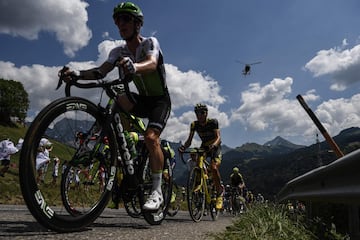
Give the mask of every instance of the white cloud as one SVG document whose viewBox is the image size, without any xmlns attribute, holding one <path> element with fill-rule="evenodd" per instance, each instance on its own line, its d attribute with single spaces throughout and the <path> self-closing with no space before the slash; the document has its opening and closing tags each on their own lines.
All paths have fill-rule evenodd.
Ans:
<svg viewBox="0 0 360 240">
<path fill-rule="evenodd" d="M 326 50 L 320 50 L 315 57 L 306 64 L 304 68 L 312 72 L 315 77 L 319 77 L 325 75 L 331 75 L 333 83 L 330 87 L 331 90 L 342 91 L 348 88 L 352 84 L 360 81 L 359 74 L 360 76 L 360 45 L 357 45 L 350 49 L 344 49 L 348 44 L 345 38 L 341 47 L 336 47 Z"/>
<path fill-rule="evenodd" d="M 75 52 L 87 45 L 92 36 L 90 29 L 87 26 L 88 17 L 86 9 L 89 5 L 85 1 L 77 0 L 64 0 L 60 1 L 46 0 L 39 1 L 23 0 L 21 2 L 12 0 L 2 0 L 0 3 L 0 33 L 7 34 L 14 36 L 19 36 L 31 40 L 37 39 L 41 31 L 55 33 L 57 40 L 64 45 L 64 53 L 71 57 L 75 55 Z"/>
<path fill-rule="evenodd" d="M 359 104 L 360 100 L 360 94 L 356 94 L 349 99 L 342 98 L 336 99 L 331 99 L 327 101 L 322 103 L 317 107 L 316 114 L 321 122 L 331 135 L 337 135 L 340 131 L 350 127 L 358 127 L 360 120 L 360 108 Z"/>
<path fill-rule="evenodd" d="M 202 73 L 191 70 L 184 72 L 180 71 L 176 66 L 170 64 L 166 64 L 167 80 L 171 94 L 173 102 L 173 109 L 177 109 L 184 106 L 192 106 L 195 104 L 200 102 L 208 104 L 212 106 L 217 107 L 225 102 L 225 98 L 219 94 L 221 89 L 215 80 L 209 76 Z"/>
<path fill-rule="evenodd" d="M 314 134 L 317 130 L 315 125 L 295 98 L 289 99 L 292 90 L 293 80 L 290 76 L 284 79 L 276 78 L 267 84 L 262 86 L 258 83 L 252 83 L 242 92 L 239 107 L 228 113 L 221 111 L 220 107 L 226 103 L 224 96 L 221 92 L 221 88 L 216 80 L 206 74 L 192 70 L 182 71 L 172 64 L 166 64 L 167 79 L 172 101 L 172 112 L 162 136 L 171 141 L 185 141 L 189 133 L 190 123 L 196 119 L 193 109 L 194 104 L 201 102 L 207 103 L 209 110 L 209 116 L 219 119 L 220 129 L 230 128 L 234 131 L 239 131 L 239 135 L 243 134 L 248 135 L 261 133 L 266 135 L 268 140 L 278 135 L 298 143 L 309 143 L 314 142 Z M 0 78 L 17 80 L 22 83 L 29 95 L 31 113 L 36 113 L 53 100 L 64 96 L 63 88 L 55 92 L 58 79 L 57 74 L 62 66 L 52 66 L 34 65 L 17 67 L 14 63 L 0 61 Z M 360 121 L 360 108 L 357 104 L 360 100 L 360 93 L 348 99 L 336 99 L 323 102 L 318 107 L 314 106 L 313 110 L 329 132 L 333 135 L 338 134 L 340 130 L 348 127 L 357 126 Z M 107 57 L 108 52 L 120 42 L 106 40 L 98 45 L 99 55 L 95 61 L 79 62 L 71 62 L 67 64 L 73 69 L 87 69 L 101 64 Z M 73 95 L 85 96 L 92 101 L 99 102 L 100 93 L 95 90 L 82 90 L 74 89 Z M 315 90 L 311 88 L 303 97 L 307 103 L 312 103 L 320 99 Z M 117 76 L 116 69 L 106 77 L 111 80 Z M 200 143 L 197 137 L 193 141 L 194 146 Z"/>
<path fill-rule="evenodd" d="M 306 113 L 296 99 L 292 100 L 286 99 L 291 92 L 291 87 L 293 83 L 293 79 L 289 77 L 282 79 L 274 78 L 269 84 L 262 86 L 258 83 L 250 84 L 249 89 L 241 93 L 241 104 L 238 109 L 233 110 L 231 117 L 231 122 L 240 121 L 247 132 L 268 132 L 275 137 L 277 135 L 284 137 L 299 136 L 303 136 L 307 137 L 312 134 L 313 130 L 310 118 L 306 114 Z M 317 99 L 314 91 L 312 90 L 302 97 L 310 101 Z"/>
</svg>

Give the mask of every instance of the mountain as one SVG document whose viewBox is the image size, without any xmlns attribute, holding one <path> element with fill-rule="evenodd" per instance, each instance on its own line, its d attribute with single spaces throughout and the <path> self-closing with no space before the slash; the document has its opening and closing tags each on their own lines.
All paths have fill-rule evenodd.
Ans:
<svg viewBox="0 0 360 240">
<path fill-rule="evenodd" d="M 294 144 L 287 140 L 279 136 L 278 136 L 272 140 L 265 143 L 264 146 L 273 147 L 277 147 L 279 146 L 291 149 L 296 149 L 305 147 L 302 145 L 298 145 Z"/>
<path fill-rule="evenodd" d="M 262 145 L 255 143 L 247 143 L 239 147 L 232 149 L 227 147 L 223 154 L 220 171 L 224 184 L 228 184 L 230 175 L 234 166 L 237 166 L 242 174 L 248 188 L 256 194 L 260 192 L 268 199 L 273 200 L 275 196 L 288 181 L 309 171 L 320 166 L 329 164 L 337 159 L 336 155 L 332 152 L 329 144 L 325 141 L 308 146 L 302 146 L 294 144 L 280 137 L 276 138 Z M 360 148 L 360 128 L 354 127 L 341 131 L 338 135 L 333 138 L 345 155 L 346 154 Z M 174 173 L 177 183 L 186 185 L 187 171 L 182 162 L 178 160 Z"/>
</svg>

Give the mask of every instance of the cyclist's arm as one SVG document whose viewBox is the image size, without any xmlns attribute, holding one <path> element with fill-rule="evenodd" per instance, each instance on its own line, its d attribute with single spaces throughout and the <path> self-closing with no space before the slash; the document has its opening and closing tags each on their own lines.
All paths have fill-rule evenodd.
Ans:
<svg viewBox="0 0 360 240">
<path fill-rule="evenodd" d="M 140 74 L 147 73 L 155 71 L 157 67 L 158 61 L 156 57 L 157 56 L 152 55 L 148 55 L 145 60 L 141 62 L 135 63 L 134 64 L 136 67 L 136 73 Z"/>
<path fill-rule="evenodd" d="M 80 71 L 80 78 L 84 80 L 94 80 L 104 78 L 107 74 L 108 73 L 114 69 L 114 65 L 109 62 L 104 62 L 102 65 L 96 68 L 85 70 Z"/>
<path fill-rule="evenodd" d="M 196 133 L 194 131 L 190 131 L 190 133 L 187 139 L 183 145 L 185 149 L 189 147 L 191 145 L 193 137 L 194 137 L 194 133 Z"/>
<path fill-rule="evenodd" d="M 216 129 L 214 130 L 215 134 L 215 139 L 213 143 L 210 145 L 214 145 L 216 147 L 220 145 L 221 143 L 220 130 L 218 129 Z"/>
</svg>

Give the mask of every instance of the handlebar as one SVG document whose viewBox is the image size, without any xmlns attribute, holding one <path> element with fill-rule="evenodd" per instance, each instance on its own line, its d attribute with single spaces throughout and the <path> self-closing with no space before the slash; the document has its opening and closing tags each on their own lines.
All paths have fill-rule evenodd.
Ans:
<svg viewBox="0 0 360 240">
<path fill-rule="evenodd" d="M 79 76 L 78 76 L 74 74 L 69 74 L 72 79 L 71 81 L 66 81 L 64 80 L 66 76 L 65 72 L 70 69 L 66 66 L 64 66 L 59 72 L 58 76 L 59 76 L 58 86 L 57 84 L 56 90 L 58 90 L 62 84 L 62 82 L 65 82 L 65 93 L 66 97 L 67 97 L 71 96 L 70 92 L 71 86 L 75 86 L 79 88 L 85 89 L 96 88 L 101 88 L 106 89 L 110 87 L 115 85 L 124 84 L 126 92 L 129 89 L 128 84 L 132 79 L 133 78 L 129 75 L 125 76 L 124 79 L 117 79 L 109 81 L 99 80 L 96 81 L 98 82 L 82 83 L 77 81 L 80 80 Z"/>
<path fill-rule="evenodd" d="M 182 162 L 186 165 L 187 163 L 184 158 L 183 155 L 186 153 L 193 154 L 191 153 L 196 154 L 202 154 L 206 152 L 207 151 L 203 148 L 198 148 L 194 147 L 196 148 L 189 148 L 185 151 L 179 151 L 180 159 L 181 157 Z"/>
</svg>

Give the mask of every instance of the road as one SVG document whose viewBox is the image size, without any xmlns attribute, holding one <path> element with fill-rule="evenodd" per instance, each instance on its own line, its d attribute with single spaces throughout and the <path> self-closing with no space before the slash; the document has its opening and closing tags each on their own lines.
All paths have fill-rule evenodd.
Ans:
<svg viewBox="0 0 360 240">
<path fill-rule="evenodd" d="M 197 223 L 193 222 L 189 216 L 188 212 L 184 211 L 179 212 L 176 216 L 166 218 L 160 226 L 151 226 L 142 218 L 132 218 L 127 215 L 124 209 L 106 209 L 98 219 L 84 231 L 71 233 L 56 233 L 43 228 L 33 217 L 25 206 L 19 205 L 0 205 L 0 239 L 29 239 L 62 240 L 67 239 L 80 240 L 105 239 L 140 240 L 144 239 L 148 240 L 175 239 L 187 240 L 210 239 L 209 234 L 216 232 L 220 232 L 226 229 L 226 226 L 232 225 L 232 217 L 226 214 L 220 215 L 218 221 L 212 221 L 210 216 L 205 216 L 201 222 Z"/>
</svg>

